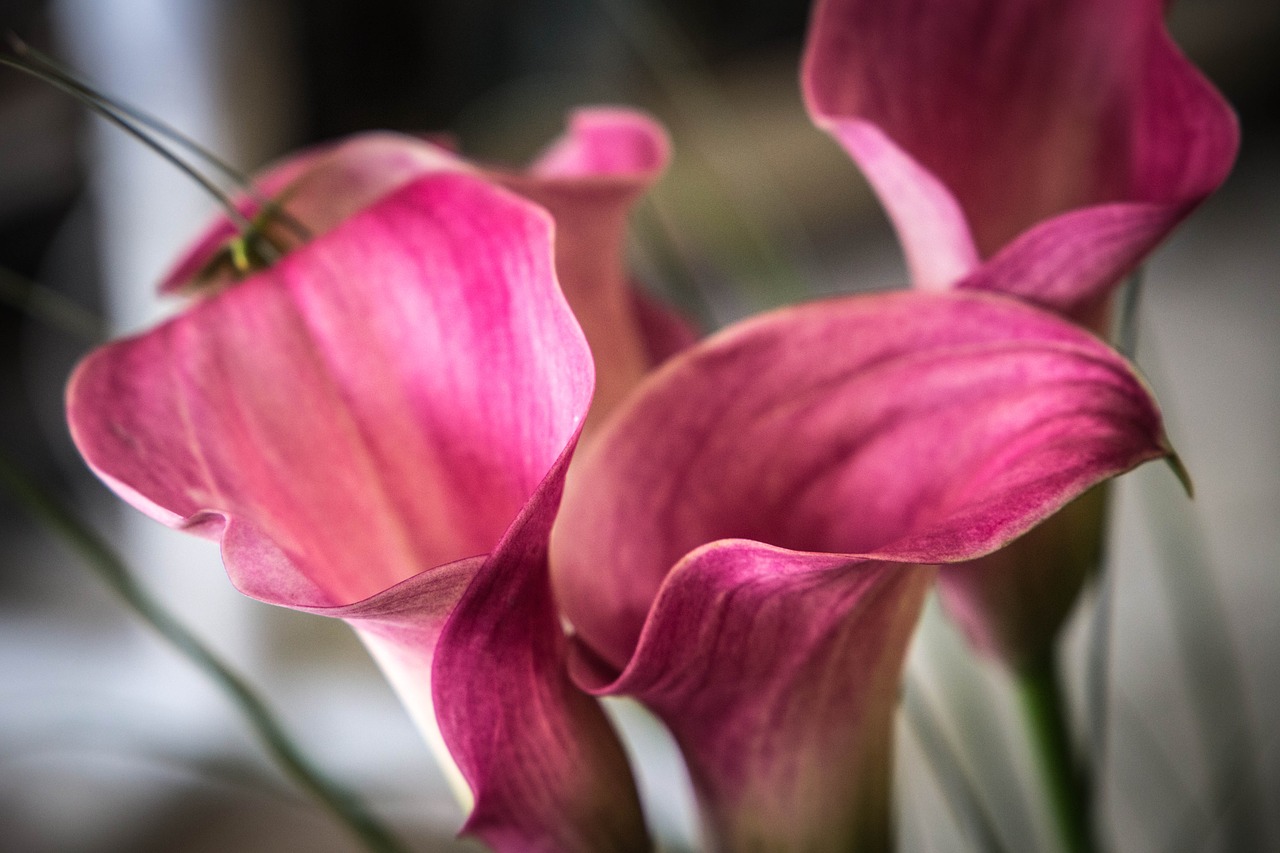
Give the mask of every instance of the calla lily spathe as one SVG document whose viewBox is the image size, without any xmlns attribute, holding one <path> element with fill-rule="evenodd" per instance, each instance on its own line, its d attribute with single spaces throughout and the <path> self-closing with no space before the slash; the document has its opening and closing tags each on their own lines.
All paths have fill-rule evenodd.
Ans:
<svg viewBox="0 0 1280 853">
<path fill-rule="evenodd" d="M 644 850 L 648 844 L 625 755 L 595 700 L 575 688 L 564 670 L 565 640 L 548 588 L 547 546 L 568 466 L 594 390 L 591 352 L 555 278 L 551 217 L 430 146 L 407 147 L 392 136 L 358 141 L 359 158 L 342 146 L 277 173 L 291 208 L 315 236 L 270 267 L 195 301 L 182 314 L 144 335 L 109 344 L 90 355 L 73 374 L 66 401 L 73 438 L 89 465 L 124 498 L 163 523 L 219 539 L 228 572 L 238 589 L 262 601 L 344 619 L 358 632 L 424 730 L 438 729 L 476 801 L 465 829 L 503 851 Z M 203 239 L 174 280 L 202 268 L 221 240 Z"/>
<path fill-rule="evenodd" d="M 568 132 L 522 172 L 488 171 L 496 181 L 541 205 L 551 213 L 556 223 L 557 271 L 568 300 L 592 348 L 598 374 L 593 406 L 584 433 L 591 433 L 597 423 L 612 410 L 654 365 L 693 342 L 697 335 L 690 325 L 631 285 L 624 266 L 626 222 L 632 204 L 658 178 L 669 160 L 669 145 L 665 133 L 653 120 L 631 110 L 595 108 L 577 111 L 571 118 Z"/>
<path fill-rule="evenodd" d="M 521 194 L 548 210 L 556 222 L 556 263 L 558 280 L 591 347 L 596 367 L 596 388 L 589 427 L 611 410 L 653 365 L 692 342 L 696 334 L 682 319 L 632 285 L 624 266 L 625 227 L 631 206 L 664 171 L 670 156 L 668 136 L 658 123 L 643 113 L 623 108 L 591 107 L 572 112 L 567 131 L 526 169 L 519 171 L 486 167 L 469 162 L 422 138 L 385 132 L 365 134 L 296 154 L 258 176 L 254 183 L 259 196 L 277 200 L 306 229 L 321 233 L 413 178 L 443 169 L 471 173 Z M 235 235 L 235 225 L 223 218 L 214 223 L 162 282 L 161 291 L 174 292 L 219 286 L 200 276 L 214 250 Z M 286 244 L 298 240 L 283 223 L 276 223 L 272 230 Z M 240 205 L 250 218 L 262 208 L 258 200 L 246 199 Z"/>
<path fill-rule="evenodd" d="M 890 4 L 875 0 L 819 0 L 812 18 L 803 66 L 803 89 L 811 116 L 840 142 L 861 167 L 887 209 L 903 245 L 913 281 L 924 288 L 996 289 L 1092 324 L 1116 284 L 1228 176 L 1238 145 L 1238 129 L 1232 109 L 1176 48 L 1164 26 L 1165 0 L 931 0 Z"/>
<path fill-rule="evenodd" d="M 896 226 L 915 285 L 928 289 L 970 289 L 1003 292 L 1063 314 L 1100 333 L 1107 331 L 1112 293 L 1122 278 L 1227 177 L 1238 146 L 1238 128 L 1230 106 L 1180 53 L 1164 27 L 1164 0 L 938 0 L 909 4 L 853 0 L 819 0 L 811 23 L 803 69 L 803 89 L 811 116 L 843 145 L 866 174 Z M 1045 660 L 1087 577 L 1100 560 L 1106 490 L 1102 488 L 1006 550 L 941 574 L 944 601 L 975 647 L 1019 669 Z"/>
<path fill-rule="evenodd" d="M 889 843 L 891 727 L 905 651 L 936 564 L 968 560 L 1001 547 L 1098 482 L 1168 452 L 1158 411 L 1146 388 L 1124 360 L 1091 335 L 1052 315 L 1002 297 L 906 292 L 827 301 L 767 314 L 731 328 L 671 359 L 647 379 L 578 458 L 552 538 L 552 585 L 575 632 L 574 676 L 594 693 L 635 695 L 667 722 L 683 752 L 717 850 L 883 850 Z"/>
</svg>

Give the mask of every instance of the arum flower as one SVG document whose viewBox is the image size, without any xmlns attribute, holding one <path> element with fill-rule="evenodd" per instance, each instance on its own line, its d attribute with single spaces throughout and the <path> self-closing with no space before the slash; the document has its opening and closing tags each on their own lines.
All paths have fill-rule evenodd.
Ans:
<svg viewBox="0 0 1280 853">
<path fill-rule="evenodd" d="M 356 143 L 361 156 L 348 159 L 345 147 L 286 165 L 263 183 L 268 194 L 285 187 L 288 206 L 315 236 L 265 269 L 232 283 L 215 261 L 227 231 L 216 227 L 179 266 L 170 283 L 195 280 L 216 289 L 155 330 L 96 350 L 77 368 L 66 403 L 73 436 L 88 464 L 124 499 L 163 523 L 219 540 L 229 575 L 240 591 L 265 602 L 343 619 L 355 628 L 425 732 L 438 731 L 475 801 L 465 829 L 502 851 L 645 850 L 647 841 L 625 756 L 597 703 L 572 685 L 564 670 L 565 639 L 552 600 L 546 566 L 549 532 L 593 387 L 592 355 L 556 281 L 550 219 L 543 210 L 491 184 L 438 148 L 376 136 Z"/>
<path fill-rule="evenodd" d="M 857 161 L 886 207 L 902 241 L 913 281 L 923 288 L 995 289 L 1094 324 L 1111 289 L 1227 176 L 1239 143 L 1232 109 L 1176 48 L 1164 26 L 1165 0 L 928 0 L 922 3 L 884 3 L 873 0 L 820 0 L 814 12 L 803 67 L 803 89 L 810 113 Z"/>
<path fill-rule="evenodd" d="M 804 61 L 803 88 L 810 113 L 857 161 L 886 207 L 904 247 L 912 279 L 920 288 L 994 290 L 1052 309 L 1102 333 L 1107 328 L 1112 290 L 1170 231 L 1226 179 L 1239 143 L 1232 109 L 1176 48 L 1164 27 L 1164 0 L 1056 3 L 1039 0 L 936 0 L 911 4 L 823 0 L 815 8 Z M 1100 557 L 1105 490 L 1098 491 L 1008 550 L 942 574 L 942 596 L 974 645 L 1022 670 L 1046 659 L 1078 593 Z"/>
<path fill-rule="evenodd" d="M 494 180 L 547 208 L 557 223 L 557 271 L 568 299 L 590 343 L 597 370 L 596 392 L 586 432 L 610 412 L 653 366 L 692 343 L 697 334 L 683 320 L 629 284 L 623 262 L 625 226 L 631 204 L 658 178 L 670 158 L 667 135 L 650 119 L 630 110 L 595 108 L 574 113 L 567 134 L 552 145 L 524 172 L 489 171 Z"/>
<path fill-rule="evenodd" d="M 556 263 L 558 279 L 592 349 L 596 367 L 596 391 L 590 421 L 603 417 L 650 368 L 693 341 L 695 335 L 687 323 L 631 285 L 623 265 L 626 219 L 632 204 L 661 174 L 670 158 L 667 134 L 653 119 L 633 110 L 599 107 L 580 109 L 571 115 L 568 130 L 524 171 L 486 168 L 465 162 L 425 139 L 387 133 L 367 134 L 302 153 L 265 172 L 255 183 L 260 195 L 278 199 L 289 215 L 310 229 L 323 231 L 391 190 L 448 162 L 449 168 L 475 173 L 517 192 L 549 210 L 556 223 Z M 162 283 L 165 293 L 208 287 L 211 250 L 234 236 L 235 226 L 224 219 L 214 224 Z M 286 244 L 292 239 L 282 223 L 268 220 L 277 237 Z M 257 202 L 247 198 L 243 204 L 247 215 L 265 212 Z M 226 268 L 213 268 L 212 273 L 226 275 Z"/>
<path fill-rule="evenodd" d="M 937 564 L 973 559 L 1007 543 L 1095 484 L 1168 452 L 1156 404 L 1123 359 L 1082 329 L 1015 301 L 987 295 L 902 293 L 827 301 L 771 313 L 736 326 L 674 357 L 644 381 L 578 458 L 552 538 L 552 578 L 558 599 L 575 630 L 574 676 L 594 693 L 635 695 L 667 723 L 686 758 L 707 825 L 719 850 L 882 850 L 889 842 L 891 724 L 906 647 Z"/>
</svg>

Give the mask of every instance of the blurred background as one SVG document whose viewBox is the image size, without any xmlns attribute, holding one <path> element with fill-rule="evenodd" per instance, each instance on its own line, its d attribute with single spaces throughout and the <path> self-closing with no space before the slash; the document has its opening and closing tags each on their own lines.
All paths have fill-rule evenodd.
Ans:
<svg viewBox="0 0 1280 853">
<path fill-rule="evenodd" d="M 796 73 L 809 4 L 803 0 L 291 0 L 0 0 L 0 25 L 87 75 L 103 90 L 159 116 L 249 170 L 295 147 L 368 128 L 453 132 L 468 156 L 509 165 L 525 162 L 561 130 L 574 104 L 627 103 L 649 109 L 671 129 L 676 155 L 671 171 L 636 214 L 633 259 L 640 280 L 713 328 L 751 312 L 819 294 L 898 286 L 906 277 L 893 235 L 852 163 L 803 113 Z M 1167 469 L 1150 467 L 1125 478 L 1118 490 L 1107 593 L 1084 601 L 1064 649 L 1083 748 L 1100 757 L 1100 832 L 1117 851 L 1280 850 L 1280 419 L 1280 123 L 1280 5 L 1273 0 L 1178 0 L 1171 19 L 1176 39 L 1241 112 L 1245 140 L 1234 176 L 1150 262 L 1141 304 L 1137 361 L 1157 388 L 1173 438 L 1198 485 L 1195 503 L 1185 502 Z M 425 746 L 345 626 L 252 603 L 230 589 L 213 544 L 167 531 L 117 502 L 86 470 L 69 444 L 61 392 L 71 365 L 101 336 L 141 330 L 175 307 L 154 297 L 154 282 L 212 211 L 212 202 L 167 163 L 52 88 L 0 67 L 0 450 L 77 508 L 120 547 L 146 585 L 258 685 L 318 763 L 358 792 L 420 850 L 473 849 L 451 839 L 462 818 Z M 0 493 L 0 851 L 355 850 L 354 842 L 271 765 L 227 699 L 131 615 L 74 554 Z M 912 655 L 913 684 L 931 705 L 1004 850 L 1052 849 L 1002 675 L 967 655 L 950 627 L 931 610 Z M 926 759 L 930 737 L 905 718 L 899 733 L 902 850 L 979 850 L 946 780 Z M 651 824 L 667 850 L 692 849 L 696 837 L 683 770 L 659 726 L 626 703 L 613 704 L 637 756 Z M 1109 686 L 1104 701 L 1088 685 L 1100 670 Z"/>
</svg>

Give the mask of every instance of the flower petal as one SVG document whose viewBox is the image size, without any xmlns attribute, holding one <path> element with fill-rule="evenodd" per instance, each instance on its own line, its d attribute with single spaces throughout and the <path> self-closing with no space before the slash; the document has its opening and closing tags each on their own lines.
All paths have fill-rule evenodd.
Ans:
<svg viewBox="0 0 1280 853">
<path fill-rule="evenodd" d="M 254 179 L 257 196 L 275 199 L 312 234 L 323 234 L 339 222 L 407 182 L 438 171 L 478 172 L 548 208 L 556 221 L 557 275 L 596 358 L 597 388 L 591 422 L 604 415 L 656 362 L 655 353 L 665 354 L 695 337 L 678 315 L 650 300 L 641 305 L 623 263 L 627 217 L 632 204 L 661 175 L 669 158 L 669 144 L 664 129 L 650 117 L 632 110 L 599 107 L 578 110 L 571 116 L 569 130 L 526 171 L 478 168 L 457 157 L 451 148 L 422 138 L 382 132 L 363 134 L 334 145 L 323 145 L 287 159 Z M 218 218 L 164 279 L 161 292 L 177 292 L 191 285 L 238 229 L 225 217 Z M 237 206 L 250 219 L 262 208 L 255 198 L 243 198 Z M 281 224 L 272 232 L 288 243 L 297 243 L 298 237 Z"/>
<path fill-rule="evenodd" d="M 599 653 L 620 669 L 630 657 L 651 603 L 671 567 L 692 549 L 722 538 L 747 538 L 797 550 L 876 555 L 920 563 L 965 560 L 1001 546 L 1091 484 L 1165 452 L 1158 413 L 1147 391 L 1120 356 L 1082 330 L 1006 299 L 972 296 L 900 293 L 828 301 L 776 312 L 736 326 L 668 362 L 610 421 L 597 446 L 579 455 L 577 485 L 570 488 L 555 534 L 557 591 L 570 620 Z M 946 525 L 933 521 L 945 509 Z"/>
<path fill-rule="evenodd" d="M 642 192 L 662 174 L 670 157 L 670 145 L 665 131 L 653 118 L 637 110 L 613 107 L 579 108 L 571 114 L 567 133 L 553 143 L 538 157 L 529 170 L 530 175 L 547 181 L 562 180 L 568 182 L 582 180 L 605 184 L 617 184 L 633 196 Z"/>
<path fill-rule="evenodd" d="M 632 692 L 662 715 L 687 754 L 704 808 L 729 850 L 765 846 L 844 850 L 851 832 L 869 842 L 883 837 L 889 725 L 903 652 L 929 574 L 908 566 L 970 560 L 1006 544 L 1092 485 L 1167 452 L 1158 412 L 1145 387 L 1120 357 L 1082 329 L 1014 301 L 971 294 L 900 293 L 829 301 L 777 312 L 733 328 L 676 357 L 646 381 L 578 460 L 552 541 L 553 583 L 582 644 L 577 666 L 583 683 L 601 692 Z M 853 731 L 827 731 L 840 719 L 861 721 Z"/>
<path fill-rule="evenodd" d="M 599 692 L 635 695 L 668 723 L 684 754 L 717 850 L 891 850 L 890 801 L 891 730 L 904 654 L 935 571 L 929 568 L 788 551 L 745 540 L 722 540 L 690 554 L 675 568 L 661 590 L 632 664 L 611 684 L 608 668 L 593 668 L 591 651 L 580 645 L 574 671 L 582 684 Z"/>
<path fill-rule="evenodd" d="M 1073 316 L 1087 312 L 1185 216 L 1226 178 L 1238 145 L 1238 130 L 1230 107 L 1179 52 L 1163 27 L 1164 0 L 1092 0 L 1067 4 L 1035 0 L 933 0 L 907 5 L 858 0 L 821 0 L 812 21 L 803 72 L 805 96 L 813 119 L 837 138 L 865 171 L 896 224 L 916 284 L 934 288 L 949 287 L 985 259 L 998 269 L 960 286 L 999 289 Z"/>
<path fill-rule="evenodd" d="M 561 284 L 592 349 L 596 365 L 596 395 L 589 423 L 591 427 L 616 405 L 653 365 L 642 319 L 638 317 L 633 292 L 624 264 L 626 221 L 632 204 L 663 173 L 670 154 L 666 133 L 654 120 L 638 112 L 613 108 L 591 108 L 574 112 L 566 135 L 554 143 L 525 173 L 490 171 L 491 177 L 548 209 L 556 221 L 556 260 Z"/>
<path fill-rule="evenodd" d="M 471 171 L 469 166 L 446 149 L 415 137 L 387 132 L 372 132 L 353 136 L 334 144 L 320 145 L 288 157 L 254 178 L 255 196 L 237 199 L 237 208 L 251 220 L 262 209 L 262 198 L 275 200 L 312 236 L 322 235 L 357 212 L 422 176 L 441 171 Z M 236 225 L 225 216 L 218 216 L 162 280 L 159 288 L 161 293 L 177 293 L 192 283 L 224 244 L 239 233 Z M 295 243 L 299 237 L 279 229 Z"/>
<path fill-rule="evenodd" d="M 443 175 L 414 183 L 278 263 L 144 336 L 101 349 L 80 367 L 70 386 L 69 410 L 75 437 L 88 462 L 108 478 L 129 486 L 143 509 L 174 525 L 203 524 L 214 514 L 246 524 L 286 552 L 296 571 L 317 587 L 317 598 L 289 604 L 334 605 L 360 600 L 428 567 L 491 551 L 578 428 L 574 403 L 590 385 L 590 366 L 571 353 L 579 334 L 537 249 L 549 243 L 549 222 L 533 209 L 461 175 Z M 274 598 L 252 567 L 230 566 L 236 580 L 263 597 Z"/>
<path fill-rule="evenodd" d="M 552 598 L 547 571 L 547 543 L 559 503 L 569 457 L 567 452 L 462 598 L 441 635 L 432 683 L 442 734 L 477 798 L 464 831 L 479 837 L 498 850 L 553 853 L 587 853 L 649 850 L 650 845 L 626 757 L 599 705 L 571 682 L 566 667 L 566 641 Z M 535 732 L 537 737 L 511 737 L 510 732 Z M 516 688 L 494 691 L 495 684 Z"/>
<path fill-rule="evenodd" d="M 550 218 L 533 206 L 472 176 L 446 172 L 419 178 L 388 194 L 284 257 L 278 264 L 202 301 L 150 333 L 98 349 L 77 369 L 67 392 L 73 438 L 90 465 L 127 500 L 165 523 L 221 538 L 227 570 L 240 590 L 265 601 L 347 619 L 357 628 L 429 737 L 432 733 L 431 658 L 442 630 L 452 637 L 476 630 L 476 606 L 513 608 L 520 615 L 485 651 L 514 659 L 555 651 L 564 639 L 546 594 L 546 523 L 528 524 L 553 512 L 592 391 L 591 355 L 554 278 Z M 490 673 L 476 707 L 542 694 L 545 700 L 493 736 L 489 749 L 553 758 L 579 724 L 590 736 L 571 753 L 585 776 L 623 775 L 609 790 L 625 792 L 631 782 L 593 702 L 568 690 L 554 653 L 535 668 L 471 661 Z M 547 772 L 530 763 L 460 768 L 484 804 L 493 786 L 526 794 L 543 784 L 561 803 L 591 794 L 590 808 L 615 809 L 622 824 L 639 822 L 636 797 L 604 803 L 554 763 Z M 572 838 L 579 829 L 508 796 L 485 819 L 534 833 L 541 844 Z M 534 781 L 507 780 L 506 773 L 536 773 Z M 454 667 L 468 654 L 466 645 L 450 652 Z M 467 761 L 488 757 L 471 749 L 458 757 Z M 463 736 L 445 727 L 450 746 Z M 503 849 L 530 849 L 510 840 Z"/>
</svg>

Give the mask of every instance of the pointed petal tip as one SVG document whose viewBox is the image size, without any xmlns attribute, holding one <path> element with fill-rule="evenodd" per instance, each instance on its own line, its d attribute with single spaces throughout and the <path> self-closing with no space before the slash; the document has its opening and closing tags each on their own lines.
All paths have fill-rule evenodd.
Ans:
<svg viewBox="0 0 1280 853">
<path fill-rule="evenodd" d="M 1189 500 L 1194 500 L 1195 496 L 1194 482 L 1191 473 L 1162 427 L 1156 441 L 1157 453 L 1148 458 L 1153 459 L 1157 458 L 1162 459 L 1174 475 L 1186 494 Z M 1143 379 L 1143 385 L 1154 400 L 1154 393 Z"/>
<path fill-rule="evenodd" d="M 1168 447 L 1164 460 L 1180 483 L 1189 499 L 1194 501 L 1195 495 L 1194 483 L 1189 471 L 1183 462 L 1179 454 L 1170 447 Z"/>
</svg>

